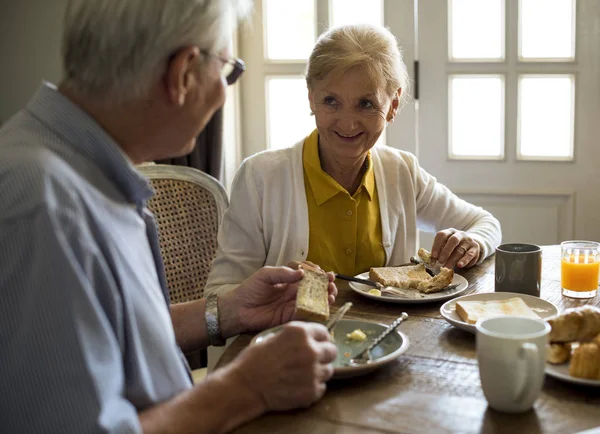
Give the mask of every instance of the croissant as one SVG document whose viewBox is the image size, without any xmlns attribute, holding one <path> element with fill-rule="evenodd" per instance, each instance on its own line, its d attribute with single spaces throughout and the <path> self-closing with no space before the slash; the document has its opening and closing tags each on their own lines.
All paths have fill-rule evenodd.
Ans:
<svg viewBox="0 0 600 434">
<path fill-rule="evenodd" d="M 583 378 L 600 380 L 600 347 L 595 343 L 584 343 L 579 345 L 573 352 L 569 369 L 569 373 L 571 376 Z"/>
<path fill-rule="evenodd" d="M 600 309 L 596 307 L 586 306 L 566 310 L 564 313 L 547 319 L 551 327 L 550 337 L 549 338 L 550 342 L 572 342 L 574 341 L 585 342 L 589 341 L 600 334 Z"/>
</svg>

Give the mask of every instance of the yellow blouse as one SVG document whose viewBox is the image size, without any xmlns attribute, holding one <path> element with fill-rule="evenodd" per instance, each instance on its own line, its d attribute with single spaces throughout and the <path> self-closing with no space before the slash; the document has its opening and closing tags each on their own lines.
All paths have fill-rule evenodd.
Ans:
<svg viewBox="0 0 600 434">
<path fill-rule="evenodd" d="M 304 142 L 303 155 L 304 177 L 309 218 L 309 248 L 307 260 L 319 265 L 325 270 L 343 274 L 354 275 L 367 271 L 372 267 L 379 267 L 385 265 L 385 254 L 382 242 L 381 219 L 377 191 L 370 152 L 367 156 L 367 167 L 360 186 L 352 196 L 339 184 L 321 168 L 318 147 L 318 131 L 314 130 Z"/>
</svg>

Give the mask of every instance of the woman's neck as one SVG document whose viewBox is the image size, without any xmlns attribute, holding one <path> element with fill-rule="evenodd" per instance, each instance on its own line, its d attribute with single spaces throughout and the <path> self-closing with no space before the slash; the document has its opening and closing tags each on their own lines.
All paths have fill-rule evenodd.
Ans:
<svg viewBox="0 0 600 434">
<path fill-rule="evenodd" d="M 322 169 L 335 180 L 352 196 L 358 189 L 361 184 L 362 178 L 364 174 L 366 166 L 366 154 L 361 155 L 359 158 L 353 159 L 340 159 L 323 152 L 319 146 L 319 155 Z"/>
</svg>

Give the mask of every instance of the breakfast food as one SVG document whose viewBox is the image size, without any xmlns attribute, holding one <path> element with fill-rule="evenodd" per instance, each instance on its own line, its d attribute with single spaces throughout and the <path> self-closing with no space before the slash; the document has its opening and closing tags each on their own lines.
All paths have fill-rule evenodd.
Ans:
<svg viewBox="0 0 600 434">
<path fill-rule="evenodd" d="M 436 261 L 431 258 L 431 253 L 425 249 L 421 247 L 418 251 L 418 255 L 419 257 L 425 264 L 430 265 L 434 265 Z"/>
<path fill-rule="evenodd" d="M 539 319 L 539 316 L 519 297 L 515 297 L 505 300 L 473 301 L 456 301 L 456 310 L 461 319 L 469 324 L 474 324 L 480 319 L 496 316 L 511 315 L 529 318 Z"/>
<path fill-rule="evenodd" d="M 304 276 L 300 282 L 297 293 L 296 300 L 296 309 L 295 318 L 299 320 L 321 322 L 326 322 L 329 318 L 329 313 L 328 290 L 329 280 L 328 275 L 321 271 L 303 264 L 301 267 L 304 271 Z"/>
<path fill-rule="evenodd" d="M 549 337 L 551 349 L 560 346 L 564 347 L 569 351 L 557 358 L 555 353 L 551 351 L 547 354 L 547 362 L 554 364 L 561 364 L 569 362 L 569 374 L 574 377 L 600 380 L 600 309 L 592 306 L 584 306 L 568 309 L 563 313 L 547 319 L 551 329 Z"/>
<path fill-rule="evenodd" d="M 591 379 L 600 380 L 600 346 L 594 342 L 582 343 L 576 347 L 573 351 L 569 368 L 569 373 L 571 376 Z"/>
<path fill-rule="evenodd" d="M 548 348 L 546 360 L 550 363 L 555 364 L 561 364 L 566 363 L 570 359 L 571 349 L 571 343 L 552 343 L 548 344 Z"/>
<path fill-rule="evenodd" d="M 369 274 L 370 279 L 385 286 L 390 286 L 400 288 L 415 289 L 423 293 L 431 293 L 440 291 L 448 286 L 452 281 L 454 274 L 452 269 L 443 268 L 439 274 L 432 278 L 427 272 L 423 264 L 397 267 L 379 267 L 371 268 Z"/>
<path fill-rule="evenodd" d="M 381 296 L 381 290 L 373 288 L 368 291 L 368 294 L 377 296 Z"/>
<path fill-rule="evenodd" d="M 346 336 L 349 340 L 358 341 L 364 341 L 367 337 L 365 333 L 361 330 L 360 329 L 356 329 L 350 333 L 346 334 Z"/>
<path fill-rule="evenodd" d="M 568 309 L 562 314 L 549 318 L 547 321 L 552 328 L 550 335 L 550 342 L 583 342 L 591 340 L 600 333 L 600 309 L 592 306 L 581 306 L 583 307 Z"/>
<path fill-rule="evenodd" d="M 417 288 L 420 292 L 425 294 L 437 292 L 446 287 L 452 282 L 454 275 L 453 270 L 446 268 L 441 268 L 440 272 L 435 276 L 429 280 L 422 281 L 418 284 Z"/>
</svg>

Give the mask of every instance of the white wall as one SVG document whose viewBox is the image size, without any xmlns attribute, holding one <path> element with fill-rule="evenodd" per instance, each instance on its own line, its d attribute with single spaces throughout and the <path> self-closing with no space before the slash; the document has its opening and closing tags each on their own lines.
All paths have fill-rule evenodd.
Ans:
<svg viewBox="0 0 600 434">
<path fill-rule="evenodd" d="M 60 43 L 63 13 L 67 0 L 0 0 L 0 124 L 4 122 L 25 105 L 36 90 L 43 79 L 56 83 L 61 78 Z"/>
</svg>

